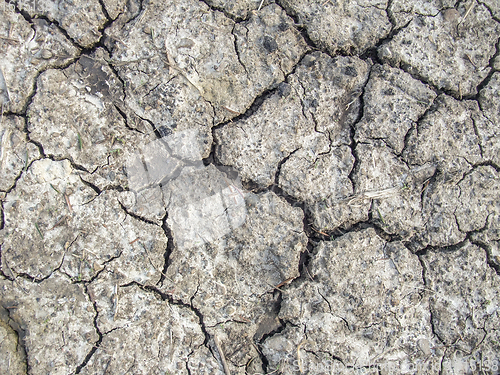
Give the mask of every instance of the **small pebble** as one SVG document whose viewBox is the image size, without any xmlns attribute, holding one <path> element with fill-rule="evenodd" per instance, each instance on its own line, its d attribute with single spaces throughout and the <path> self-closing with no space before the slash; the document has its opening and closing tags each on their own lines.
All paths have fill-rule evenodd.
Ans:
<svg viewBox="0 0 500 375">
<path fill-rule="evenodd" d="M 49 50 L 45 49 L 43 49 L 41 53 L 41 57 L 44 59 L 49 59 L 53 57 L 53 53 Z"/>
<path fill-rule="evenodd" d="M 453 8 L 448 9 L 444 10 L 442 14 L 445 21 L 447 22 L 451 22 L 459 18 L 460 17 L 460 13 L 455 9 Z"/>
</svg>

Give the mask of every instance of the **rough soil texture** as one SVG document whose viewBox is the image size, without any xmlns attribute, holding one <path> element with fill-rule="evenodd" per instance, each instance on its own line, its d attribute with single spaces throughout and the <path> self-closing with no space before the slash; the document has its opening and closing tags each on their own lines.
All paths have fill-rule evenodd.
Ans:
<svg viewBox="0 0 500 375">
<path fill-rule="evenodd" d="M 193 0 L 163 1 L 129 0 L 60 1 L 0 0 L 0 373 L 11 374 L 500 374 L 500 3 L 496 0 L 347 0 Z"/>
</svg>

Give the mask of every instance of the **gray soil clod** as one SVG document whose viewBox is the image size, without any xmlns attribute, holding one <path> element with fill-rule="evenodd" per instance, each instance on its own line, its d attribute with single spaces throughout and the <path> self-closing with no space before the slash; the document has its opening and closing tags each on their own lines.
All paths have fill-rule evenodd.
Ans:
<svg viewBox="0 0 500 375">
<path fill-rule="evenodd" d="M 0 367 L 2 374 L 341 374 L 500 374 L 500 278 L 500 9 L 497 1 L 268 0 L 90 1 L 25 0 L 0 4 Z"/>
</svg>

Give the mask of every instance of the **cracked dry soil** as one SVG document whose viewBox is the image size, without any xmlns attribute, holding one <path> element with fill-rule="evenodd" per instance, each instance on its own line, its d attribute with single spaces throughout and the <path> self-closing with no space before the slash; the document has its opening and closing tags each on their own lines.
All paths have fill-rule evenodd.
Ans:
<svg viewBox="0 0 500 375">
<path fill-rule="evenodd" d="M 498 374 L 500 366 L 500 6 L 498 0 L 178 0 L 172 1 L 124 0 L 0 0 L 0 52 L 0 373 L 10 374 Z"/>
</svg>

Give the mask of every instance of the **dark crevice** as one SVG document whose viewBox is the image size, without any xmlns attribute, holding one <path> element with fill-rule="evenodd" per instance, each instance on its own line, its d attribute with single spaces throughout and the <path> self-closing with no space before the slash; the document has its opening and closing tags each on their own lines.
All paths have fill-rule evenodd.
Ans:
<svg viewBox="0 0 500 375">
<path fill-rule="evenodd" d="M 105 16 L 108 23 L 112 23 L 110 22 L 114 21 L 110 16 L 105 5 L 103 0 L 98 0 L 101 7 L 101 10 L 104 15 Z"/>
<path fill-rule="evenodd" d="M 203 164 L 205 167 L 211 164 L 218 165 L 222 165 L 217 159 L 215 154 L 217 145 L 216 140 L 214 136 L 214 130 L 212 127 L 212 137 L 213 139 L 210 153 L 208 157 L 202 159 Z"/>
<path fill-rule="evenodd" d="M 415 124 L 411 126 L 410 127 L 405 134 L 404 138 L 403 139 L 403 147 L 398 155 L 398 156 L 402 157 L 402 158 L 406 165 L 408 161 L 404 160 L 404 153 L 414 132 L 416 132 L 417 128 L 417 122 L 415 122 Z"/>
<path fill-rule="evenodd" d="M 464 99 L 470 99 L 474 100 L 479 101 L 480 95 L 480 91 L 484 89 L 490 82 L 496 70 L 493 68 L 495 59 L 499 56 L 500 56 L 500 39 L 496 41 L 495 48 L 495 52 L 489 60 L 488 66 L 490 70 L 487 75 L 479 84 L 476 88 L 477 92 L 475 95 L 464 96 Z"/>
<path fill-rule="evenodd" d="M 142 134 L 144 133 L 135 128 L 131 127 L 129 123 L 127 114 L 117 105 L 115 104 L 113 104 L 115 108 L 121 116 L 123 118 L 125 126 L 128 130 Z"/>
<path fill-rule="evenodd" d="M 348 233 L 354 233 L 358 232 L 363 231 L 370 228 L 373 229 L 380 238 L 387 242 L 395 242 L 401 240 L 400 236 L 396 234 L 390 234 L 386 232 L 375 223 L 370 219 L 364 221 L 360 221 L 354 224 L 336 228 L 337 229 L 331 230 L 326 230 L 323 232 L 315 234 L 314 238 L 323 241 L 334 241 Z"/>
<path fill-rule="evenodd" d="M 98 33 L 100 33 L 100 39 L 91 46 L 86 48 L 82 48 L 82 55 L 89 55 L 95 52 L 98 48 L 102 48 L 108 51 L 108 49 L 105 44 L 105 30 L 112 25 L 115 20 L 111 19 L 105 7 L 103 0 L 98 0 L 101 6 L 103 13 L 106 17 L 106 21 L 102 27 L 98 28 Z"/>
<path fill-rule="evenodd" d="M 170 264 L 170 257 L 174 251 L 176 249 L 172 231 L 167 222 L 168 216 L 167 212 L 162 220 L 162 224 L 161 228 L 162 228 L 167 238 L 167 246 L 164 253 L 164 263 L 160 279 L 157 285 L 162 286 L 165 279 L 167 270 Z"/>
<path fill-rule="evenodd" d="M 120 201 L 119 203 L 123 211 L 128 215 L 132 217 L 137 220 L 144 222 L 148 224 L 158 226 L 158 224 L 148 219 L 129 211 Z"/>
<path fill-rule="evenodd" d="M 376 234 L 381 238 L 387 242 L 401 241 L 402 237 L 398 234 L 393 234 L 386 232 L 383 228 L 384 224 L 382 219 L 380 218 L 380 214 L 377 210 L 375 218 L 374 216 L 373 203 L 378 199 L 372 199 L 372 200 L 368 216 L 369 217 L 367 222 L 371 228 L 375 230 Z M 379 223 L 382 223 L 382 228 Z"/>
<path fill-rule="evenodd" d="M 26 366 L 26 374 L 31 374 L 33 369 L 28 358 L 28 352 L 26 344 L 26 333 L 22 326 L 11 314 L 11 310 L 18 308 L 16 303 L 14 303 L 14 306 L 10 306 L 0 305 L 0 309 L 4 309 L 7 313 L 7 319 L 8 321 L 4 323 L 9 325 L 12 330 L 15 334 L 16 338 L 16 350 L 21 349 L 21 354 L 24 358 L 24 362 Z"/>
<path fill-rule="evenodd" d="M 223 7 L 219 7 L 211 4 L 206 0 L 198 0 L 208 6 L 211 11 L 223 13 L 225 17 L 235 22 L 235 23 L 239 23 L 248 20 L 248 16 L 247 18 L 236 16 L 226 11 Z"/>
<path fill-rule="evenodd" d="M 0 230 L 3 230 L 5 227 L 5 216 L 4 203 L 4 199 L 1 199 L 0 202 Z M 0 245 L 0 268 L 2 263 L 1 262 L 1 242 Z"/>
<path fill-rule="evenodd" d="M 116 77 L 120 82 L 122 87 L 122 92 L 123 96 L 122 101 L 125 102 L 126 98 L 126 92 L 125 87 L 126 89 L 126 84 L 116 68 L 116 67 L 111 61 L 107 61 L 107 64 Z M 112 53 L 107 46 L 103 46 L 103 47 L 109 55 L 111 58 L 112 54 Z"/>
<path fill-rule="evenodd" d="M 59 270 L 62 266 L 64 262 L 65 256 L 65 251 L 62 255 L 61 261 L 58 266 L 51 271 L 48 275 L 40 278 L 37 278 L 28 274 L 24 272 L 20 273 L 17 273 L 17 275 L 15 275 L 13 270 L 11 270 L 12 275 L 13 279 L 9 278 L 11 281 L 15 281 L 16 277 L 20 277 L 32 283 L 39 284 L 40 284 L 51 277 L 55 272 L 60 271 L 61 273 L 65 273 Z"/>
<path fill-rule="evenodd" d="M 442 345 L 446 346 L 446 341 L 441 337 L 437 331 L 434 315 L 432 307 L 430 309 L 429 307 L 430 321 L 430 325 L 432 334 L 442 343 Z"/>
<path fill-rule="evenodd" d="M 94 274 L 89 280 L 81 279 L 76 279 L 65 272 L 60 270 L 59 271 L 63 273 L 69 278 L 71 279 L 71 283 L 74 284 L 79 284 L 88 285 L 98 278 L 102 272 L 106 271 L 106 265 L 117 259 L 121 257 L 122 253 L 122 251 L 121 251 L 116 255 L 111 257 L 102 263 L 102 269 L 101 269 Z M 73 241 L 74 242 L 76 241 L 76 237 Z"/>
<path fill-rule="evenodd" d="M 353 166 L 348 176 L 348 178 L 351 182 L 353 190 L 353 194 L 357 193 L 356 185 L 354 180 L 354 176 L 358 173 L 360 165 L 360 159 L 357 153 L 357 146 L 358 142 L 356 140 L 356 125 L 360 122 L 364 115 L 364 107 L 365 105 L 364 100 L 364 96 L 367 84 L 370 80 L 374 64 L 372 65 L 366 81 L 361 89 L 361 92 L 359 96 L 359 103 L 358 116 L 350 127 L 350 142 L 349 146 L 354 160 Z"/>
<path fill-rule="evenodd" d="M 436 168 L 433 174 L 430 178 L 425 181 L 422 187 L 420 197 L 420 207 L 423 213 L 424 204 L 426 196 L 428 191 L 434 187 L 436 183 L 439 176 L 440 176 L 441 172 L 438 167 Z"/>
<path fill-rule="evenodd" d="M 187 359 L 185 364 L 186 366 L 186 370 L 188 374 L 189 375 L 191 375 L 192 374 L 190 369 L 189 366 L 189 357 L 194 353 L 193 351 L 187 355 Z"/>
<path fill-rule="evenodd" d="M 387 17 L 392 26 L 392 28 L 391 33 L 396 27 L 397 22 L 393 14 L 391 8 L 394 1 L 395 0 L 388 0 L 386 9 L 385 10 Z"/>
<path fill-rule="evenodd" d="M 75 162 L 74 161 L 71 156 L 59 157 L 50 154 L 46 154 L 42 144 L 41 143 L 30 138 L 30 134 L 28 130 L 27 129 L 27 122 L 26 124 L 26 130 L 27 134 L 28 142 L 34 144 L 38 149 L 41 156 L 41 158 L 33 160 L 30 164 L 31 165 L 34 161 L 47 158 L 53 161 L 61 161 L 65 160 L 69 161 L 73 169 L 87 173 L 91 174 L 92 172 L 88 171 L 86 168 L 81 165 L 80 165 Z"/>
<path fill-rule="evenodd" d="M 241 59 L 241 57 L 238 45 L 237 37 L 234 33 L 234 30 L 236 26 L 236 25 L 237 24 L 233 25 L 233 30 L 232 28 L 231 33 L 233 37 L 234 48 L 238 61 L 243 68 L 247 76 L 248 77 L 250 76 L 246 67 Z"/>
<path fill-rule="evenodd" d="M 32 103 L 37 92 L 38 88 L 38 80 L 42 73 L 50 69 L 63 70 L 67 68 L 78 60 L 80 56 L 76 56 L 76 57 L 68 59 L 64 64 L 60 64 L 56 66 L 48 66 L 41 70 L 37 72 L 34 78 L 32 90 L 28 96 L 24 105 L 20 113 L 12 113 L 19 116 L 25 117 L 28 123 L 29 120 L 27 116 L 27 112 L 29 107 Z M 26 125 L 26 131 L 29 136 L 29 133 Z"/>
<path fill-rule="evenodd" d="M 3 264 L 4 264 L 2 260 L 3 253 L 2 250 L 2 244 L 0 244 L 0 275 L 4 277 L 6 279 L 10 281 L 15 282 L 16 277 L 13 272 L 10 268 L 6 262 L 4 263 L 6 264 L 8 269 L 9 269 L 9 272 L 12 276 L 7 275 L 4 271 L 3 268 Z"/>
<path fill-rule="evenodd" d="M 332 308 L 330 303 L 326 297 L 320 292 L 319 287 L 318 288 L 318 293 L 327 304 L 329 309 L 330 313 L 332 313 Z M 341 318 L 344 322 L 349 329 L 349 325 L 347 321 L 343 318 Z"/>
<path fill-rule="evenodd" d="M 7 276 L 3 270 L 2 253 L 2 244 L 0 244 L 0 276 L 1 276 L 8 280 L 13 281 L 13 279 L 11 277 Z M 0 230 L 2 229 L 4 228 L 0 228 Z"/>
<path fill-rule="evenodd" d="M 430 251 L 434 252 L 435 253 L 451 253 L 460 250 L 470 242 L 468 238 L 463 239 L 465 240 L 459 242 L 455 244 L 443 246 L 433 246 L 429 245 L 423 249 L 418 251 L 413 253 L 417 254 L 425 254 Z"/>
<path fill-rule="evenodd" d="M 326 354 L 330 356 L 332 360 L 340 362 L 341 364 L 345 366 L 345 364 L 343 359 L 327 351 L 321 350 L 320 350 L 317 352 Z M 314 352 L 311 353 L 316 354 L 314 355 L 319 356 Z M 307 352 L 309 352 L 308 350 Z"/>
<path fill-rule="evenodd" d="M 284 331 L 287 326 L 288 322 L 281 319 L 278 320 L 280 324 L 277 328 L 270 332 L 262 336 L 258 343 L 257 343 L 259 347 L 262 347 L 263 343 L 269 338 L 270 338 L 275 335 L 279 334 Z M 265 375 L 266 374 L 267 374 L 269 370 L 269 361 L 266 356 L 262 353 L 262 350 L 258 350 L 257 352 L 262 363 L 262 367 Z M 281 293 L 280 295 L 280 300 L 281 298 Z M 281 305 L 281 300 L 280 303 Z"/>
<path fill-rule="evenodd" d="M 98 311 L 97 302 L 92 300 L 89 293 L 87 284 L 85 287 L 85 293 L 89 296 L 89 300 L 92 302 L 95 314 L 93 321 L 94 328 L 98 336 L 98 340 L 94 344 L 90 351 L 86 356 L 83 361 L 76 369 L 75 374 L 79 374 L 81 371 L 87 364 L 100 346 L 102 342 L 104 335 L 100 331 L 98 324 L 98 318 L 99 314 Z"/>
<path fill-rule="evenodd" d="M 74 162 L 71 156 L 61 157 L 57 157 L 53 155 L 49 154 L 44 157 L 57 162 L 58 162 L 66 160 L 69 161 L 73 169 L 84 172 L 90 174 L 92 174 L 92 172 L 88 171 L 85 167 Z M 37 142 L 31 140 L 35 145 L 36 143 Z M 40 143 L 40 147 L 42 147 L 41 145 Z"/>
<path fill-rule="evenodd" d="M 468 235 L 468 238 L 471 243 L 479 247 L 485 251 L 487 263 L 491 269 L 492 268 L 496 273 L 496 274 L 500 276 L 500 264 L 499 264 L 493 260 L 492 249 L 491 244 L 489 244 L 480 240 L 476 239 L 472 239 L 470 235 Z"/>
<path fill-rule="evenodd" d="M 488 166 L 493 168 L 496 172 L 500 173 L 500 166 L 495 163 L 495 162 L 488 160 L 472 165 L 472 170 L 465 174 L 464 177 L 469 174 L 478 167 L 483 166 Z"/>
<path fill-rule="evenodd" d="M 428 86 L 438 95 L 443 93 L 454 98 L 459 101 L 472 99 L 475 100 L 475 95 L 460 95 L 460 93 L 447 89 L 438 87 L 428 79 L 424 77 L 412 66 L 406 63 L 401 62 L 398 68 L 402 70 L 413 78 Z"/>
<path fill-rule="evenodd" d="M 299 263 L 298 268 L 300 276 L 299 278 L 303 280 L 311 280 L 312 278 L 309 271 L 309 265 L 313 255 L 314 249 L 317 244 L 310 236 L 307 236 L 307 232 L 306 234 L 308 241 L 306 246 L 306 250 L 300 253 Z M 304 231 L 310 230 L 310 225 L 307 229 L 305 224 L 308 219 L 304 215 Z"/>
<path fill-rule="evenodd" d="M 166 133 L 168 131 L 166 130 L 165 130 L 163 126 L 161 126 L 157 127 L 153 122 L 153 121 L 147 118 L 141 116 L 134 111 L 134 112 L 138 118 L 139 117 L 141 120 L 145 121 L 150 124 L 151 128 L 152 128 L 154 133 L 157 138 L 157 139 L 161 139 L 165 136 L 166 136 L 170 135 Z"/>
<path fill-rule="evenodd" d="M 103 190 L 102 190 L 97 186 L 94 184 L 90 182 L 85 180 L 80 176 L 80 181 L 81 179 L 82 183 L 89 187 L 98 195 L 100 195 L 101 194 Z M 106 190 L 105 188 L 104 190 Z"/>
<path fill-rule="evenodd" d="M 439 93 L 433 100 L 432 102 L 424 112 L 423 114 L 419 116 L 417 120 L 415 122 L 415 126 L 414 128 L 418 136 L 420 126 L 421 126 L 422 121 L 426 119 L 429 115 L 435 113 L 439 108 L 442 102 L 442 100 L 438 100 L 439 96 Z M 405 150 L 408 144 L 408 141 L 405 135 L 405 140 L 404 147 L 402 151 L 402 155 Z"/>
<path fill-rule="evenodd" d="M 414 254 L 416 254 L 420 263 L 422 271 L 422 280 L 425 287 L 432 290 L 429 281 L 427 277 L 428 270 L 426 265 L 422 257 L 428 253 L 429 249 L 428 248 L 421 250 Z M 433 313 L 431 305 L 429 308 L 430 319 L 429 317 L 431 329 L 432 334 L 444 345 L 446 345 L 444 340 L 439 335 L 436 328 Z"/>
<path fill-rule="evenodd" d="M 279 178 L 281 171 L 282 166 L 289 160 L 291 156 L 297 152 L 300 148 L 297 148 L 281 160 L 278 163 L 275 174 L 273 187 L 279 187 Z"/>
<path fill-rule="evenodd" d="M 478 140 L 478 144 L 477 142 L 479 148 L 480 154 L 481 159 L 484 159 L 484 149 L 483 145 L 481 141 L 482 138 L 480 134 L 475 116 L 470 116 L 473 126 L 474 132 Z M 478 100 L 478 102 L 479 108 L 482 110 L 480 105 Z"/>
<path fill-rule="evenodd" d="M 277 91 L 278 85 L 268 89 L 263 92 L 255 98 L 255 99 L 248 109 L 244 112 L 231 119 L 215 125 L 212 129 L 218 129 L 230 123 L 239 121 L 247 119 L 255 113 L 262 105 L 266 99 L 272 95 Z"/>
<path fill-rule="evenodd" d="M 365 61 L 369 59 L 374 63 L 381 64 L 379 65 L 384 65 L 384 63 L 381 59 L 378 53 L 379 48 L 383 45 L 392 41 L 395 36 L 399 34 L 402 30 L 406 29 L 411 22 L 411 20 L 404 25 L 398 28 L 395 27 L 396 22 L 393 17 L 391 12 L 391 16 L 388 17 L 392 25 L 392 28 L 388 35 L 382 39 L 381 39 L 372 47 L 368 48 L 359 55 L 359 58 Z M 393 0 L 390 1 L 391 4 Z"/>
<path fill-rule="evenodd" d="M 8 189 L 4 191 L 0 191 L 0 193 L 5 193 L 5 197 L 6 196 L 12 192 L 17 186 L 17 184 L 21 178 L 27 171 L 35 161 L 41 160 L 44 157 L 39 157 L 34 159 L 30 162 L 26 164 L 19 174 L 15 177 L 14 182 Z M 0 230 L 3 229 L 3 224 L 4 224 L 3 220 L 1 221 L 0 222 Z"/>
<path fill-rule="evenodd" d="M 144 12 L 144 8 L 143 4 L 144 0 L 139 0 L 138 3 L 139 6 L 136 14 L 131 14 L 130 20 L 129 18 L 122 27 L 122 30 L 125 25 L 134 23 L 143 13 Z M 130 2 L 130 0 L 127 3 L 127 7 Z M 119 17 L 120 16 L 116 17 L 119 18 Z"/>
<path fill-rule="evenodd" d="M 352 45 L 347 48 L 337 48 L 335 51 L 331 52 L 328 47 L 321 42 L 315 42 L 311 39 L 306 26 L 302 23 L 298 14 L 291 8 L 285 5 L 279 0 L 275 0 L 275 3 L 281 7 L 285 12 L 295 23 L 295 27 L 300 33 L 307 45 L 314 51 L 320 51 L 328 55 L 333 58 L 338 55 L 343 56 L 354 56 L 356 47 L 352 46 Z M 406 28 L 411 21 L 396 29 L 396 21 L 390 9 L 393 0 L 389 0 L 386 10 L 387 17 L 392 26 L 387 36 L 380 39 L 378 41 L 374 46 L 360 51 L 357 55 L 363 60 L 371 59 L 374 62 L 382 64 L 379 58 L 377 51 L 381 45 L 390 41 L 402 30 Z"/>
<path fill-rule="evenodd" d="M 490 6 L 482 1 L 478 1 L 478 3 L 486 8 L 490 14 L 491 18 L 497 22 L 500 23 L 500 19 L 494 15 L 494 11 L 490 8 Z"/>
<path fill-rule="evenodd" d="M 166 301 L 171 304 L 186 308 L 193 312 L 198 318 L 200 327 L 204 335 L 204 340 L 203 345 L 208 347 L 208 343 L 210 339 L 210 335 L 207 331 L 204 321 L 204 317 L 198 308 L 194 307 L 192 303 L 194 296 L 195 298 L 196 293 L 191 297 L 189 305 L 181 300 L 174 300 L 172 296 L 166 293 L 164 293 L 155 286 L 147 285 L 143 285 L 135 281 L 133 281 L 130 283 L 121 287 L 135 285 L 144 291 L 153 293 L 155 295 L 163 301 Z"/>
<path fill-rule="evenodd" d="M 48 157 L 46 154 L 42 144 L 40 142 L 32 140 L 29 136 L 29 133 L 27 133 L 28 139 L 29 140 L 28 142 L 33 144 L 37 147 L 40 154 L 42 158 L 46 158 Z"/>
<path fill-rule="evenodd" d="M 96 273 L 88 282 L 87 285 L 91 283 L 98 278 L 100 274 L 106 270 L 106 265 L 117 259 L 122 256 L 122 251 L 120 251 L 117 255 L 113 256 L 107 260 L 103 262 L 103 268 L 97 272 Z M 76 281 L 74 281 L 74 283 L 79 283 Z"/>
<path fill-rule="evenodd" d="M 307 56 L 310 51 L 306 51 L 301 57 L 297 63 L 285 77 L 284 81 L 276 84 L 273 87 L 269 88 L 256 97 L 250 106 L 245 112 L 218 124 L 213 125 L 211 129 L 213 141 L 211 147 L 211 151 L 208 157 L 203 159 L 203 164 L 206 166 L 213 164 L 217 166 L 223 166 L 223 164 L 217 159 L 216 154 L 217 147 L 221 147 L 217 143 L 215 133 L 215 131 L 231 123 L 246 120 L 256 113 L 265 101 L 279 90 L 280 83 L 287 82 L 289 76 L 295 73 L 296 69 L 301 63 L 305 56 Z M 249 182 L 247 183 L 251 184 L 253 183 Z M 252 188 L 247 190 L 253 190 Z M 152 124 L 154 129 L 154 125 Z"/>
<path fill-rule="evenodd" d="M 14 5 L 15 12 L 19 14 L 29 23 L 33 26 L 34 24 L 34 20 L 38 19 L 43 20 L 49 24 L 55 25 L 59 31 L 63 34 L 65 38 L 73 44 L 73 46 L 80 50 L 85 48 L 82 46 L 71 37 L 69 35 L 66 30 L 60 25 L 58 21 L 53 20 L 46 16 L 41 14 L 36 14 L 32 17 L 27 11 L 19 8 L 17 1 L 12 1 L 6 0 L 7 4 Z"/>
<path fill-rule="evenodd" d="M 282 4 L 281 0 L 275 0 L 275 3 L 284 10 L 287 15 L 294 21 L 295 27 L 299 32 L 306 43 L 312 50 L 318 50 L 323 51 L 327 54 L 326 48 L 320 48 L 310 37 L 306 27 L 302 24 L 300 19 L 296 12 L 292 9 Z"/>
</svg>

